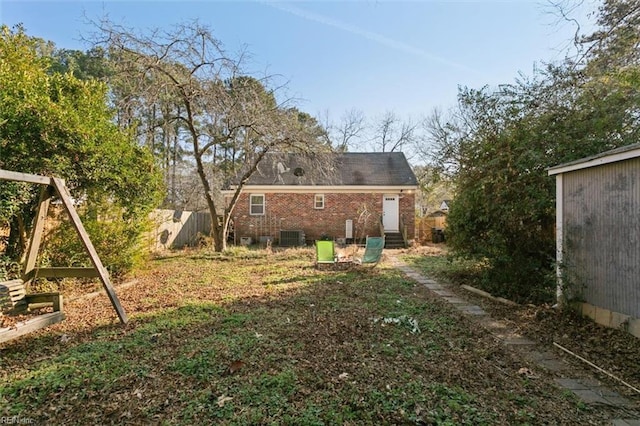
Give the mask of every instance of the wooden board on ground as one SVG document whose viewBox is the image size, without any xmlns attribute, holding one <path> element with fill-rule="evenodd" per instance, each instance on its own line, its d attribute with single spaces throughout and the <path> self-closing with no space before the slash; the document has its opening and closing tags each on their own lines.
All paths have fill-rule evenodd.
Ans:
<svg viewBox="0 0 640 426">
<path fill-rule="evenodd" d="M 53 324 L 60 322 L 64 319 L 64 314 L 61 312 L 51 312 L 53 313 L 42 314 L 22 322 L 16 323 L 14 326 L 0 329 L 0 343 L 6 342 Z"/>
</svg>

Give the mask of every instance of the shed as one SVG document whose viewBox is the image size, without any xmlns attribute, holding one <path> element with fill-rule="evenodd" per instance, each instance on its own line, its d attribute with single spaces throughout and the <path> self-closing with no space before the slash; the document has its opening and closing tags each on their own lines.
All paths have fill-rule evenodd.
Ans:
<svg viewBox="0 0 640 426">
<path fill-rule="evenodd" d="M 558 268 L 558 301 L 568 300 L 584 315 L 605 326 L 625 329 L 640 338 L 640 144 L 634 144 L 548 169 L 549 176 L 556 176 L 556 253 Z"/>
</svg>

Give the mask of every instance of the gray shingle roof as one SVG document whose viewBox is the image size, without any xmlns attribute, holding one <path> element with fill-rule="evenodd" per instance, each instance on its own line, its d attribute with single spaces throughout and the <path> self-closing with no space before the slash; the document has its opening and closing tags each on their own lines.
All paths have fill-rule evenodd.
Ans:
<svg viewBox="0 0 640 426">
<path fill-rule="evenodd" d="M 418 185 L 417 180 L 403 153 L 399 152 L 389 153 L 346 153 L 334 154 L 329 162 L 317 159 L 309 159 L 293 154 L 276 154 L 266 156 L 259 165 L 258 169 L 250 178 L 246 185 L 303 185 L 326 186 L 414 186 Z"/>
</svg>

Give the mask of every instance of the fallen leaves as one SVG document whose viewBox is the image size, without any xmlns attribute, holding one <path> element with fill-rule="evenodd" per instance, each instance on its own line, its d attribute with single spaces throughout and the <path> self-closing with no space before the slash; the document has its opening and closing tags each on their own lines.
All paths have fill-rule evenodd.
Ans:
<svg viewBox="0 0 640 426">
<path fill-rule="evenodd" d="M 228 366 L 227 371 L 228 374 L 233 374 L 237 372 L 246 365 L 245 364 L 244 362 L 240 360 L 235 360 L 237 361 L 234 361 Z"/>
<path fill-rule="evenodd" d="M 222 395 L 217 398 L 217 403 L 218 407 L 222 408 L 228 402 L 232 401 L 233 399 L 234 398 L 224 395 Z"/>
<path fill-rule="evenodd" d="M 139 283 L 118 294 L 132 320 L 127 326 L 119 326 L 107 297 L 67 304 L 67 321 L 2 349 L 3 367 L 0 371 L 0 386 L 27 398 L 42 391 L 44 404 L 32 397 L 20 401 L 39 422 L 53 424 L 65 415 L 65 422 L 103 424 L 114 423 L 153 424 L 200 419 L 209 423 L 266 424 L 315 422 L 335 425 L 347 417 L 355 424 L 506 424 L 527 423 L 514 415 L 536 411 L 536 422 L 547 424 L 603 424 L 597 411 L 576 411 L 574 401 L 559 396 L 560 392 L 544 369 L 532 369 L 474 323 L 434 297 L 424 286 L 405 284 L 407 279 L 395 270 L 354 271 L 317 277 L 310 252 L 307 261 L 297 262 L 281 257 L 270 263 L 261 258 L 219 262 L 202 256 L 184 256 L 151 264 L 148 271 L 140 273 Z M 545 322 L 534 336 L 556 333 L 561 325 L 570 338 L 583 335 L 580 322 L 564 324 L 553 311 L 537 316 Z M 503 307 L 501 312 L 511 312 L 511 324 L 524 334 L 537 324 L 535 318 L 517 315 Z M 101 376 L 110 372 L 95 368 L 101 364 L 121 371 L 103 387 L 97 387 Z M 597 341 L 583 340 L 605 353 L 608 340 L 599 337 Z M 31 373 L 45 378 L 27 387 L 20 382 Z M 630 343 L 623 347 L 628 360 L 638 352 Z M 183 309 L 205 303 L 216 307 L 197 311 Z M 91 372 L 79 381 L 77 371 Z M 27 354 L 48 354 L 41 359 Z M 177 359 L 182 360 L 181 369 L 175 368 Z M 203 318 L 191 322 L 194 313 Z M 52 403 L 56 411 L 47 412 Z M 76 348 L 73 358 L 66 358 Z"/>
<path fill-rule="evenodd" d="M 539 378 L 539 376 L 535 374 L 532 370 L 526 367 L 522 367 L 517 371 L 518 375 L 522 376 L 528 379 L 535 379 Z"/>
<path fill-rule="evenodd" d="M 404 315 L 397 317 L 377 317 L 373 319 L 374 324 L 380 322 L 381 322 L 383 326 L 389 324 L 404 325 L 409 328 L 410 332 L 414 334 L 420 333 L 420 329 L 418 325 L 418 321 L 414 318 L 406 315 Z"/>
</svg>

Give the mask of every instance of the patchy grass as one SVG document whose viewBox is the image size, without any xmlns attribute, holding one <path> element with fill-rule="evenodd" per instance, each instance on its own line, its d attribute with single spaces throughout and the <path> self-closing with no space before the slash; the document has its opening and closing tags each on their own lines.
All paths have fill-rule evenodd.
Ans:
<svg viewBox="0 0 640 426">
<path fill-rule="evenodd" d="M 460 283 L 482 288 L 479 277 L 483 265 L 467 261 L 451 260 L 447 256 L 445 245 L 433 245 L 409 250 L 402 254 L 403 261 L 426 275 L 436 279 L 441 282 L 450 284 L 449 290 L 460 294 L 465 300 L 480 306 L 494 318 L 509 324 L 511 328 L 537 343 L 540 349 L 557 353 L 554 343 L 558 343 L 596 364 L 601 368 L 616 375 L 637 388 L 640 381 L 640 371 L 636 360 L 640 357 L 640 346 L 637 339 L 631 336 L 624 329 L 614 329 L 603 327 L 571 310 L 556 309 L 549 305 L 528 305 L 511 306 L 491 300 L 457 288 Z M 610 388 L 633 401 L 637 401 L 638 394 L 628 387 L 604 374 L 598 374 L 595 370 L 576 358 L 560 353 L 559 355 L 572 368 L 571 377 L 584 377 L 588 380 L 593 380 L 594 374 Z M 584 404 L 578 402 L 576 410 L 583 411 L 590 409 Z M 519 395 L 513 395 L 513 400 L 526 405 Z"/>
<path fill-rule="evenodd" d="M 131 319 L 125 327 L 114 323 L 114 313 L 106 297 L 67 303 L 66 322 L 1 347 L 3 368 L 0 372 L 0 416 L 34 419 L 36 423 L 166 424 L 203 422 L 232 425 L 261 424 L 319 425 L 340 424 L 487 424 L 580 423 L 607 418 L 578 405 L 574 399 L 554 386 L 552 379 L 541 373 L 535 381 L 517 373 L 524 363 L 501 346 L 493 338 L 417 284 L 384 263 L 373 269 L 315 270 L 312 250 L 292 250 L 270 253 L 257 250 L 237 249 L 224 254 L 199 251 L 176 254 L 155 260 L 135 276 L 140 282 L 118 294 Z"/>
<path fill-rule="evenodd" d="M 421 271 L 426 275 L 444 282 L 459 284 L 465 284 L 479 287 L 481 273 L 484 265 L 476 261 L 468 260 L 449 256 L 444 247 L 435 247 L 422 247 L 412 251 L 402 256 L 403 260 L 409 265 Z"/>
</svg>

